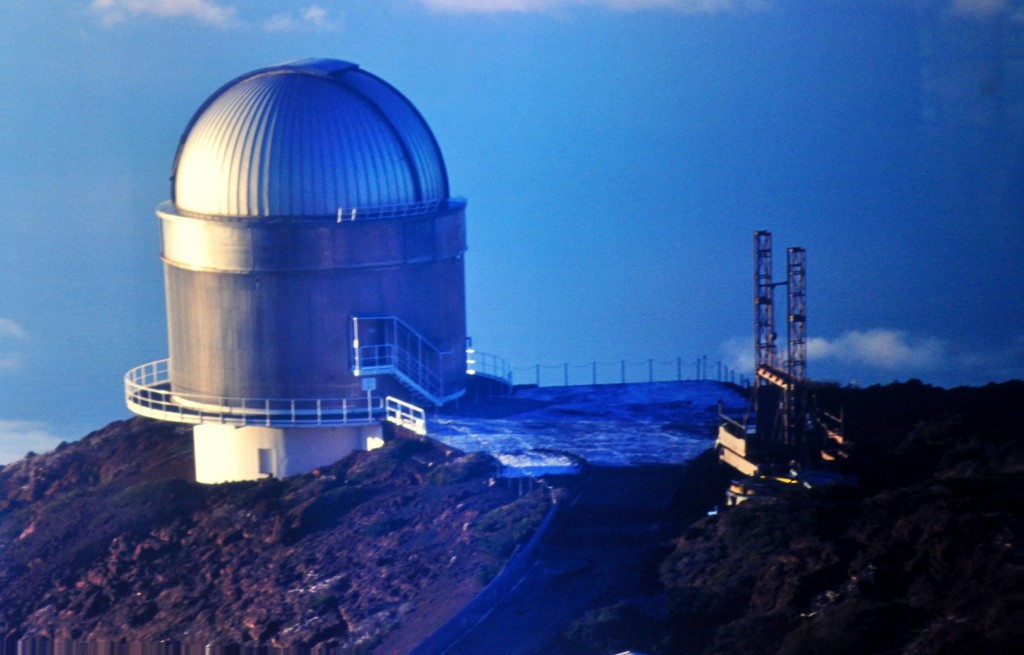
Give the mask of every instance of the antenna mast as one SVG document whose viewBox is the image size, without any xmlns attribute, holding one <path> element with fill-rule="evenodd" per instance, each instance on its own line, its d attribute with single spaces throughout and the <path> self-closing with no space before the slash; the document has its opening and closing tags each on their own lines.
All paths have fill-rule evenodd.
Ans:
<svg viewBox="0 0 1024 655">
<path fill-rule="evenodd" d="M 787 251 L 788 329 L 787 328 L 788 350 L 787 372 L 798 382 L 805 379 L 807 362 L 806 317 L 806 250 L 800 247 L 790 247 Z"/>
<path fill-rule="evenodd" d="M 774 284 L 772 278 L 772 244 L 771 233 L 767 231 L 759 231 L 754 233 L 754 265 L 755 277 L 754 281 L 755 339 L 755 371 L 763 366 L 774 366 L 777 359 L 775 340 L 773 298 L 774 300 Z M 755 374 L 755 387 L 760 385 L 760 376 Z"/>
</svg>

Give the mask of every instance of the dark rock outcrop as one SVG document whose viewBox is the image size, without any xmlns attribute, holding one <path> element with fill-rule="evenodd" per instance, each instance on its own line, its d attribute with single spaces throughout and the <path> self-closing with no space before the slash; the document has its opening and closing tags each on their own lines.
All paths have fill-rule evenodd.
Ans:
<svg viewBox="0 0 1024 655">
<path fill-rule="evenodd" d="M 138 418 L 113 424 L 55 452 L 30 457 L 0 469 L 0 631 L 78 640 L 125 639 L 129 641 L 298 645 L 373 643 L 415 609 L 443 593 L 466 600 L 479 588 L 480 572 L 499 568 L 506 552 L 480 547 L 506 530 L 510 539 L 523 539 L 522 526 L 502 522 L 505 516 L 542 517 L 549 501 L 541 491 L 521 497 L 487 477 L 496 467 L 479 455 L 464 455 L 428 440 L 397 438 L 378 451 L 354 453 L 314 473 L 280 480 L 203 485 L 191 481 L 192 461 L 190 429 Z"/>
<path fill-rule="evenodd" d="M 584 616 L 568 629 L 571 653 L 599 653 L 614 643 L 653 653 L 793 654 L 830 653 L 899 653 L 912 654 L 1017 652 L 1022 635 L 1020 602 L 1024 578 L 1020 547 L 1024 501 L 1024 456 L 1018 414 L 1024 403 L 1024 384 L 1017 382 L 946 391 L 915 382 L 857 390 L 823 386 L 819 397 L 845 406 L 856 450 L 846 469 L 863 481 L 858 489 L 796 489 L 771 503 L 748 503 L 694 523 L 676 542 L 674 551 L 661 565 L 661 612 L 641 612 L 629 602 Z"/>
</svg>

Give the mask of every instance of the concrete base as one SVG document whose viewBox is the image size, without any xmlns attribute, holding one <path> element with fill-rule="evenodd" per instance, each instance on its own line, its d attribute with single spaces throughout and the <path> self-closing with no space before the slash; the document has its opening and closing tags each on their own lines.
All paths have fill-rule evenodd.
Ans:
<svg viewBox="0 0 1024 655">
<path fill-rule="evenodd" d="M 272 477 L 282 478 L 291 475 L 307 473 L 318 467 L 329 465 L 354 450 L 370 450 L 383 445 L 382 430 L 380 423 L 338 427 L 282 428 L 250 426 L 240 427 L 218 424 L 201 424 L 194 427 L 194 445 L 197 482 L 216 483 Z"/>
</svg>

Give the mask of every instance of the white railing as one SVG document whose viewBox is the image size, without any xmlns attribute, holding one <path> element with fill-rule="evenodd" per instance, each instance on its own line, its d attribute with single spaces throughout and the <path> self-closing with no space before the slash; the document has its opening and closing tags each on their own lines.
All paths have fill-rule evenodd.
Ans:
<svg viewBox="0 0 1024 655">
<path fill-rule="evenodd" d="M 496 379 L 503 382 L 510 390 L 513 385 L 513 371 L 511 366 L 505 359 L 493 354 L 476 351 L 474 348 L 466 348 L 466 366 L 468 375 L 480 375 Z"/>
<path fill-rule="evenodd" d="M 387 219 L 430 214 L 436 212 L 444 201 L 423 201 L 405 204 L 358 208 L 354 207 L 350 208 L 338 207 L 336 214 L 336 221 L 340 223 L 349 221 Z"/>
<path fill-rule="evenodd" d="M 709 362 L 706 355 L 695 359 L 684 359 L 680 357 L 663 360 L 652 358 L 641 360 L 595 361 L 580 363 L 566 362 L 548 365 L 542 364 L 524 367 L 513 367 L 516 384 L 531 384 L 541 387 L 665 382 L 678 381 L 716 381 L 736 384 L 747 387 L 751 385 L 750 378 L 740 373 L 723 361 Z"/>
<path fill-rule="evenodd" d="M 427 433 L 425 413 L 423 409 L 394 397 L 388 396 L 385 401 L 386 420 L 392 423 L 408 429 L 419 435 L 426 435 Z"/>
<path fill-rule="evenodd" d="M 394 366 L 396 345 L 388 343 L 383 344 L 361 345 L 354 347 L 354 362 L 353 371 L 356 376 L 377 373 L 390 373 Z"/>
<path fill-rule="evenodd" d="M 386 417 L 385 399 L 378 397 L 292 399 L 270 398 L 237 398 L 173 392 L 168 358 L 136 367 L 127 372 L 124 379 L 126 404 L 131 411 L 140 415 L 167 421 L 194 424 L 205 423 L 281 427 L 333 426 L 370 423 Z"/>
<path fill-rule="evenodd" d="M 378 373 L 391 374 L 436 405 L 442 405 L 464 393 L 461 389 L 449 394 L 445 388 L 443 374 L 450 357 L 454 356 L 452 352 L 441 351 L 413 328 L 394 316 L 352 317 L 352 350 L 353 374 L 359 376 Z"/>
</svg>

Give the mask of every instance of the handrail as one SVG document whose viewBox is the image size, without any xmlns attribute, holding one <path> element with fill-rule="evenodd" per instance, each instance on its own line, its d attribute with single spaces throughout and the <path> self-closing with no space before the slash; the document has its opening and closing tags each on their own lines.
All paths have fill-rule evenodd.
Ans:
<svg viewBox="0 0 1024 655">
<path fill-rule="evenodd" d="M 419 435 L 427 435 L 426 420 L 426 416 L 423 409 L 394 397 L 388 396 L 385 401 L 386 420 L 392 423 L 408 429 Z"/>
<path fill-rule="evenodd" d="M 373 220 L 423 215 L 434 213 L 448 201 L 432 200 L 402 204 L 386 205 L 371 207 L 337 207 L 336 218 L 337 223 L 364 220 Z"/>
<path fill-rule="evenodd" d="M 412 327 L 396 316 L 352 316 L 352 332 L 353 372 L 357 377 L 369 373 L 381 373 L 392 374 L 438 406 L 462 394 L 461 390 L 447 396 L 442 373 L 446 359 L 454 355 L 449 351 L 442 351 Z M 373 343 L 363 343 L 361 325 L 378 323 L 384 333 Z"/>
<path fill-rule="evenodd" d="M 505 383 L 510 390 L 513 385 L 513 370 L 508 361 L 499 356 L 489 353 L 477 351 L 471 347 L 466 349 L 466 371 L 468 375 L 479 375 L 499 380 Z"/>
<path fill-rule="evenodd" d="M 640 360 L 624 358 L 610 361 L 568 362 L 511 367 L 517 384 L 530 384 L 540 387 L 587 385 L 605 385 L 647 382 L 716 381 L 736 384 L 747 387 L 751 385 L 750 378 L 738 373 L 736 369 L 721 361 L 717 362 L 717 375 L 709 371 L 707 356 L 687 360 L 685 367 L 683 357 L 667 359 L 648 358 Z"/>
<path fill-rule="evenodd" d="M 218 423 L 243 426 L 254 425 L 273 427 L 306 426 L 330 426 L 371 423 L 384 414 L 385 401 L 381 397 L 331 398 L 238 398 L 174 392 L 171 382 L 169 358 L 143 364 L 130 370 L 124 375 L 126 404 L 133 413 L 152 418 L 189 424 Z"/>
<path fill-rule="evenodd" d="M 292 220 L 296 219 L 342 223 L 424 216 L 444 211 L 457 209 L 465 205 L 465 199 L 457 197 L 450 197 L 442 200 L 430 200 L 401 204 L 355 207 L 336 207 L 333 213 L 309 215 L 304 214 L 300 216 L 286 215 L 267 217 L 268 220 Z M 173 213 L 183 216 L 199 218 L 210 221 L 236 223 L 241 221 L 237 215 L 204 214 L 173 207 Z M 172 209 L 169 202 L 161 205 L 160 209 Z"/>
</svg>

